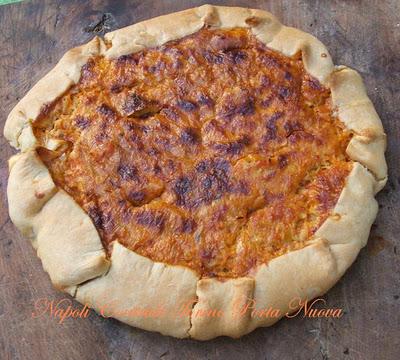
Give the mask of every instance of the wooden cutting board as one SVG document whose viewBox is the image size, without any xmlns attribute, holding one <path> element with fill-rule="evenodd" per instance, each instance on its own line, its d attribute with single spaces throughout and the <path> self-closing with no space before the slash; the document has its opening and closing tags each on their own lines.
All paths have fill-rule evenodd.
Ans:
<svg viewBox="0 0 400 360">
<path fill-rule="evenodd" d="M 400 355 L 400 261 L 400 117 L 400 4 L 398 0 L 366 1 L 227 1 L 212 1 L 216 4 L 247 6 L 269 10 L 278 16 L 285 24 L 300 28 L 317 36 L 327 45 L 336 64 L 346 64 L 358 70 L 364 76 L 369 94 L 381 117 L 388 136 L 388 159 L 390 174 L 388 185 L 379 195 L 380 212 L 371 233 L 368 245 L 341 281 L 324 298 L 329 308 L 343 308 L 345 313 L 340 319 L 328 318 L 304 319 L 300 316 L 293 319 L 284 319 L 271 328 L 260 329 L 238 340 L 220 338 L 204 343 L 188 340 L 179 340 L 132 328 L 111 319 L 103 319 L 91 311 L 87 318 L 67 319 L 61 323 L 47 314 L 37 318 L 32 317 L 36 303 L 42 299 L 58 301 L 65 298 L 75 307 L 81 306 L 53 289 L 48 278 L 28 241 L 19 234 L 8 218 L 6 194 L 7 174 L 7 160 L 14 152 L 4 139 L 0 139 L 0 183 L 1 187 L 0 222 L 0 359 L 188 359 L 398 359 Z M 51 69 L 67 49 L 86 42 L 96 34 L 101 35 L 108 31 L 159 15 L 203 4 L 203 1 L 25 1 L 0 7 L 0 103 L 2 128 L 10 110 L 35 82 Z"/>
</svg>

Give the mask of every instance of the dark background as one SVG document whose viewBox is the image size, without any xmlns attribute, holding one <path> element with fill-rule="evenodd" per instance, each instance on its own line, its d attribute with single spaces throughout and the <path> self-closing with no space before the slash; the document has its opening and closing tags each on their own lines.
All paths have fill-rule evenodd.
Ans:
<svg viewBox="0 0 400 360">
<path fill-rule="evenodd" d="M 222 338 L 204 343 L 191 340 L 179 340 L 129 327 L 114 320 L 101 318 L 92 311 L 88 319 L 67 319 L 62 325 L 48 316 L 33 320 L 34 301 L 44 297 L 58 301 L 66 296 L 53 289 L 30 244 L 16 230 L 8 217 L 6 196 L 7 160 L 13 151 L 3 137 L 0 142 L 0 359 L 7 359 L 230 359 L 400 359 L 400 267 L 399 263 L 400 241 L 400 168 L 400 104 L 400 4 L 398 0 L 374 1 L 228 1 L 209 1 L 214 4 L 239 5 L 269 10 L 288 25 L 300 28 L 315 35 L 326 44 L 336 64 L 345 64 L 358 70 L 365 80 L 368 92 L 381 117 L 388 136 L 387 158 L 390 174 L 388 184 L 378 197 L 380 212 L 372 230 L 368 245 L 344 277 L 325 297 L 329 307 L 342 307 L 346 313 L 341 319 L 284 319 L 271 328 L 259 329 L 238 340 Z M 155 16 L 203 4 L 203 1 L 92 1 L 28 1 L 0 7 L 0 120 L 3 127 L 8 113 L 21 97 L 48 71 L 69 48 L 87 42 L 93 36 Z"/>
</svg>

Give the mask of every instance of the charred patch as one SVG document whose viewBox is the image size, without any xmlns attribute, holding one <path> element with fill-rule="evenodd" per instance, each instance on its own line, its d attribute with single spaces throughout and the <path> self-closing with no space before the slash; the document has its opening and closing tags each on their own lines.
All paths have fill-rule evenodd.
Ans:
<svg viewBox="0 0 400 360">
<path fill-rule="evenodd" d="M 155 211 L 148 210 L 144 210 L 139 212 L 134 215 L 135 220 L 138 224 L 143 226 L 146 227 L 158 230 L 160 232 L 163 230 L 165 222 L 165 218 L 163 214 Z"/>
<path fill-rule="evenodd" d="M 88 209 L 88 214 L 91 218 L 96 228 L 100 230 L 107 230 L 111 225 L 112 227 L 112 219 L 111 214 L 108 214 L 104 212 L 97 206 L 93 206 Z"/>
<path fill-rule="evenodd" d="M 104 116 L 108 118 L 111 118 L 116 116 L 116 113 L 112 108 L 105 104 L 101 104 L 97 109 L 98 112 Z"/>
<path fill-rule="evenodd" d="M 146 151 L 147 154 L 151 156 L 158 156 L 160 155 L 160 151 L 154 147 L 152 147 Z"/>
<path fill-rule="evenodd" d="M 205 203 L 209 203 L 222 197 L 224 193 L 236 190 L 229 180 L 229 175 L 230 167 L 229 162 L 223 159 L 209 159 L 198 163 L 194 171 L 190 175 L 190 177 L 186 176 L 181 177 L 173 184 L 172 189 L 176 196 L 176 205 L 188 208 L 193 208 Z"/>
<path fill-rule="evenodd" d="M 236 102 L 231 98 L 227 100 L 221 114 L 222 117 L 228 120 L 230 120 L 237 115 L 244 116 L 249 116 L 255 114 L 255 103 L 253 97 L 243 93 L 243 97 L 237 98 Z"/>
<path fill-rule="evenodd" d="M 141 111 L 146 107 L 146 101 L 140 96 L 134 93 L 133 94 L 129 94 L 125 100 L 124 105 L 123 103 L 122 109 L 125 115 L 129 116 Z"/>
<path fill-rule="evenodd" d="M 182 68 L 183 66 L 183 62 L 179 59 L 174 59 L 172 63 L 172 69 L 177 70 Z"/>
<path fill-rule="evenodd" d="M 195 169 L 196 169 L 197 172 L 201 172 L 202 173 L 206 171 L 208 166 L 207 164 L 208 162 L 207 160 L 203 160 L 201 161 L 197 164 Z"/>
<path fill-rule="evenodd" d="M 247 54 L 245 51 L 239 50 L 233 50 L 228 53 L 229 60 L 236 65 L 241 64 L 245 62 L 247 58 Z"/>
<path fill-rule="evenodd" d="M 270 86 L 271 85 L 271 81 L 269 77 L 265 75 L 262 75 L 260 79 L 260 84 L 261 88 L 266 88 Z M 271 97 L 270 99 L 272 99 Z"/>
<path fill-rule="evenodd" d="M 148 155 L 153 156 L 155 157 L 160 155 L 160 151 L 157 149 L 153 147 L 149 149 L 148 148 L 147 153 Z"/>
<path fill-rule="evenodd" d="M 248 136 L 244 136 L 244 137 L 236 141 L 228 143 L 222 144 L 217 144 L 215 145 L 215 149 L 220 152 L 224 153 L 228 155 L 239 155 L 247 145 L 249 145 L 251 141 L 249 137 Z"/>
<path fill-rule="evenodd" d="M 283 126 L 287 134 L 287 136 L 290 136 L 293 132 L 297 131 L 301 131 L 304 130 L 303 126 L 297 121 L 287 121 Z"/>
<path fill-rule="evenodd" d="M 112 84 L 111 83 L 109 88 L 111 93 L 117 94 L 123 90 L 125 88 L 131 88 L 137 84 L 137 80 L 135 77 L 131 76 L 126 72 L 119 72 L 121 73 L 117 73 Z"/>
<path fill-rule="evenodd" d="M 190 192 L 192 188 L 192 184 L 191 180 L 187 177 L 181 177 L 175 182 L 173 186 L 173 190 L 177 198 L 177 202 L 176 200 L 177 205 L 185 205 L 187 202 L 189 195 L 188 193 Z"/>
<path fill-rule="evenodd" d="M 132 93 L 127 96 L 122 106 L 122 111 L 125 116 L 131 116 L 143 119 L 152 116 L 161 111 L 161 105 L 154 101 L 145 99 L 145 98 L 135 93 Z"/>
<path fill-rule="evenodd" d="M 192 86 L 191 85 L 187 80 L 187 79 L 181 76 L 175 79 L 174 82 L 176 84 L 178 95 L 182 97 L 186 96 Z"/>
<path fill-rule="evenodd" d="M 208 107 L 210 107 L 214 106 L 214 101 L 208 96 L 204 94 L 200 94 L 198 98 L 198 102 L 200 105 L 204 105 Z"/>
<path fill-rule="evenodd" d="M 144 134 L 149 134 L 151 132 L 151 128 L 148 126 L 142 126 L 141 129 Z"/>
<path fill-rule="evenodd" d="M 243 135 L 238 141 L 246 146 L 250 145 L 252 142 L 252 138 L 248 135 Z"/>
<path fill-rule="evenodd" d="M 246 99 L 237 107 L 236 113 L 243 116 L 253 115 L 255 111 L 255 107 L 254 100 L 252 97 L 250 97 Z"/>
<path fill-rule="evenodd" d="M 263 137 L 263 142 L 265 143 L 276 140 L 278 136 L 277 137 L 277 132 L 271 129 L 268 129 L 266 134 Z"/>
<path fill-rule="evenodd" d="M 143 149 L 145 148 L 142 140 L 140 134 L 136 133 L 133 133 L 128 137 L 129 141 L 132 145 L 136 146 L 137 150 L 141 151 L 145 150 Z"/>
<path fill-rule="evenodd" d="M 229 50 L 237 49 L 244 46 L 244 43 L 243 39 L 235 37 L 229 37 L 223 34 L 217 34 L 213 36 L 212 37 L 209 44 L 210 48 L 214 50 L 215 51 L 220 51 L 225 52 Z"/>
<path fill-rule="evenodd" d="M 137 65 L 138 63 L 138 57 L 134 55 L 137 55 L 135 54 L 132 54 L 128 55 L 123 55 L 119 57 L 115 60 L 117 66 L 132 65 Z"/>
<path fill-rule="evenodd" d="M 284 113 L 285 112 L 276 112 L 266 119 L 266 125 L 267 129 L 270 129 L 272 126 L 276 131 L 276 124 L 277 120 L 278 120 L 283 117 Z"/>
<path fill-rule="evenodd" d="M 199 162 L 196 167 L 196 171 L 202 173 L 215 170 L 221 171 L 225 173 L 229 171 L 230 167 L 229 163 L 226 160 L 222 159 L 211 159 L 207 160 L 204 160 Z"/>
<path fill-rule="evenodd" d="M 162 173 L 162 171 L 161 167 L 157 164 L 156 164 L 153 166 L 153 170 L 154 174 L 158 175 Z"/>
<path fill-rule="evenodd" d="M 129 202 L 135 206 L 139 206 L 143 204 L 145 201 L 146 197 L 146 193 L 143 191 L 131 191 L 130 193 L 129 191 L 128 198 Z"/>
<path fill-rule="evenodd" d="M 179 60 L 184 56 L 184 52 L 178 48 L 176 47 L 161 47 L 161 51 L 169 56 L 172 60 L 173 64 L 177 61 L 181 61 Z"/>
<path fill-rule="evenodd" d="M 190 112 L 194 111 L 197 107 L 197 104 L 194 103 L 190 101 L 184 100 L 181 100 L 177 101 L 177 107 L 186 112 Z"/>
<path fill-rule="evenodd" d="M 180 136 L 180 139 L 183 144 L 188 145 L 194 145 L 199 143 L 200 139 L 200 138 L 195 128 L 187 128 L 183 130 Z"/>
<path fill-rule="evenodd" d="M 165 62 L 163 61 L 159 61 L 154 65 L 150 66 L 148 69 L 149 72 L 154 74 L 158 74 L 164 70 L 165 70 L 166 66 Z"/>
<path fill-rule="evenodd" d="M 128 181 L 133 180 L 137 180 L 138 178 L 138 172 L 137 168 L 133 165 L 125 164 L 120 164 L 118 167 L 118 173 L 123 180 Z"/>
<path fill-rule="evenodd" d="M 184 52 L 180 49 L 176 47 L 170 47 L 166 49 L 166 52 L 174 57 L 180 57 L 184 55 Z"/>
<path fill-rule="evenodd" d="M 161 114 L 166 116 L 167 118 L 171 120 L 176 121 L 179 119 L 179 116 L 177 112 L 171 108 L 166 107 L 168 108 L 164 108 L 161 110 Z"/>
<path fill-rule="evenodd" d="M 210 51 L 204 51 L 202 54 L 202 55 L 207 62 L 211 64 L 216 64 L 218 65 L 223 63 L 224 61 L 224 55 L 220 53 L 214 53 Z"/>
<path fill-rule="evenodd" d="M 311 89 L 316 90 L 323 90 L 323 86 L 322 85 L 317 79 L 310 77 L 307 82 L 308 85 Z"/>
<path fill-rule="evenodd" d="M 123 90 L 123 86 L 119 84 L 114 84 L 110 86 L 110 92 L 114 94 L 118 94 L 119 93 Z"/>
<path fill-rule="evenodd" d="M 268 97 L 262 100 L 261 102 L 261 106 L 265 108 L 266 108 L 270 107 L 274 99 L 274 97 L 272 96 L 268 96 Z"/>
<path fill-rule="evenodd" d="M 84 130 L 88 128 L 90 126 L 91 122 L 89 118 L 82 116 L 76 116 L 74 120 L 76 126 L 82 130 Z"/>
<path fill-rule="evenodd" d="M 122 221 L 126 224 L 127 224 L 131 221 L 132 217 L 132 212 L 130 207 L 129 206 L 127 201 L 125 200 L 120 200 L 118 203 L 119 207 L 119 211 L 121 215 L 122 219 Z"/>
<path fill-rule="evenodd" d="M 41 106 L 40 111 L 40 113 L 38 118 L 42 118 L 46 116 L 50 113 L 50 111 L 54 109 L 55 105 L 55 101 L 54 103 L 47 103 Z"/>
<path fill-rule="evenodd" d="M 167 151 L 171 149 L 172 147 L 172 145 L 170 139 L 162 137 L 158 137 L 155 141 L 156 144 L 158 145 L 159 149 L 167 150 Z"/>
<path fill-rule="evenodd" d="M 285 114 L 282 112 L 275 112 L 274 114 L 267 118 L 265 124 L 267 131 L 266 135 L 264 137 L 264 141 L 268 142 L 269 141 L 277 139 L 278 134 L 277 133 L 278 130 L 277 125 L 277 121 Z"/>
<path fill-rule="evenodd" d="M 179 230 L 182 233 L 187 233 L 187 234 L 191 233 L 195 230 L 197 226 L 196 222 L 192 219 L 188 218 L 183 218 Z"/>
<path fill-rule="evenodd" d="M 296 131 L 291 134 L 288 137 L 289 142 L 293 144 L 301 141 L 308 142 L 312 142 L 316 140 L 316 138 L 313 134 L 303 131 Z"/>
<path fill-rule="evenodd" d="M 285 155 L 279 155 L 278 160 L 278 165 L 280 169 L 281 169 L 285 168 L 288 164 L 289 160 L 288 162 L 288 157 Z"/>
<path fill-rule="evenodd" d="M 201 249 L 199 253 L 201 260 L 208 262 L 213 259 L 215 255 L 214 254 L 212 250 L 202 249 Z"/>
<path fill-rule="evenodd" d="M 109 137 L 109 135 L 104 131 L 102 131 L 96 134 L 95 139 L 96 143 L 104 143 Z"/>
<path fill-rule="evenodd" d="M 275 58 L 271 55 L 262 55 L 260 59 L 262 64 L 270 68 L 281 68 L 282 66 L 282 64 Z"/>
<path fill-rule="evenodd" d="M 124 122 L 123 125 L 126 130 L 126 131 L 131 132 L 138 132 L 142 130 L 142 126 L 132 122 Z"/>
<path fill-rule="evenodd" d="M 282 100 L 286 100 L 290 97 L 291 93 L 291 89 L 287 87 L 280 87 L 278 90 L 278 97 Z"/>
<path fill-rule="evenodd" d="M 289 81 L 293 79 L 293 75 L 288 71 L 286 71 L 284 76 L 285 80 L 288 80 Z"/>
<path fill-rule="evenodd" d="M 95 63 L 93 59 L 89 59 L 87 63 L 82 66 L 81 71 L 81 77 L 80 81 L 83 82 L 84 82 L 93 78 L 94 76 L 94 71 Z"/>
<path fill-rule="evenodd" d="M 208 203 L 214 200 L 221 198 L 223 194 L 233 189 L 232 188 L 229 177 L 230 166 L 228 161 L 221 159 L 212 159 L 214 160 L 203 161 L 198 164 L 196 168 L 198 175 L 196 183 L 197 184 L 200 194 L 198 201 Z"/>
</svg>

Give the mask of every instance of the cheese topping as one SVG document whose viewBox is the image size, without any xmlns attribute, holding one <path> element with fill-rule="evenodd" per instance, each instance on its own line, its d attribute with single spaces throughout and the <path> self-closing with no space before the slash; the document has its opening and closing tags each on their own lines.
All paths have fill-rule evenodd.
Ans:
<svg viewBox="0 0 400 360">
<path fill-rule="evenodd" d="M 247 29 L 237 28 L 228 30 L 203 29 L 192 35 L 156 48 L 111 60 L 95 56 L 83 67 L 80 81 L 55 102 L 45 107 L 34 125 L 34 132 L 41 145 L 37 152 L 49 169 L 56 184 L 70 194 L 92 219 L 108 252 L 115 241 L 152 260 L 191 268 L 204 277 L 236 277 L 248 274 L 259 265 L 287 252 L 304 247 L 321 224 L 332 213 L 352 164 L 345 151 L 351 135 L 335 115 L 331 103 L 330 91 L 305 72 L 300 53 L 293 57 L 287 57 L 263 45 Z"/>
</svg>

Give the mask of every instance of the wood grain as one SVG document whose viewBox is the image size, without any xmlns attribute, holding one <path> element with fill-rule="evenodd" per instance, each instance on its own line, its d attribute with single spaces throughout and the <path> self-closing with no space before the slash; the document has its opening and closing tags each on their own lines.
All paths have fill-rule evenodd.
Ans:
<svg viewBox="0 0 400 360">
<path fill-rule="evenodd" d="M 260 329 L 238 340 L 221 338 L 205 343 L 188 340 L 179 340 L 132 328 L 111 319 L 104 319 L 91 312 L 88 319 L 70 319 L 61 324 L 49 316 L 33 319 L 34 302 L 41 298 L 60 300 L 66 296 L 53 289 L 30 244 L 17 231 L 9 220 L 6 200 L 7 160 L 13 151 L 4 139 L 0 138 L 0 359 L 7 359 L 227 359 L 398 359 L 400 354 L 400 264 L 399 260 L 400 244 L 400 120 L 399 116 L 400 108 L 400 4 L 398 0 L 374 1 L 288 1 L 260 1 L 213 1 L 212 3 L 255 7 L 269 10 L 278 16 L 285 24 L 297 27 L 314 34 L 328 46 L 336 64 L 346 64 L 358 70 L 364 77 L 368 91 L 382 119 L 389 140 L 387 155 L 390 172 L 389 183 L 379 196 L 380 210 L 367 247 L 344 277 L 325 297 L 329 307 L 342 307 L 346 313 L 341 319 L 285 319 L 272 328 Z M 66 50 L 89 40 L 95 34 L 100 34 L 151 17 L 202 4 L 202 1 L 99 1 L 27 1 L 0 7 L 0 31 L 2 38 L 0 49 L 0 84 L 1 122 L 3 127 L 8 112 L 36 81 L 52 68 Z"/>
</svg>

